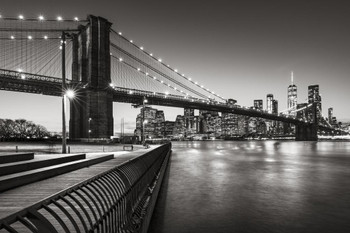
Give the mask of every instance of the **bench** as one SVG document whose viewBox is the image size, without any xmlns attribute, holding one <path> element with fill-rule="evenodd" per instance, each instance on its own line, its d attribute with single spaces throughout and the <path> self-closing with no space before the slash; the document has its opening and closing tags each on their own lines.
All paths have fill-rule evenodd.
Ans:
<svg viewBox="0 0 350 233">
<path fill-rule="evenodd" d="M 123 145 L 123 149 L 124 151 L 128 148 L 130 149 L 128 150 L 133 150 L 133 145 Z"/>
</svg>

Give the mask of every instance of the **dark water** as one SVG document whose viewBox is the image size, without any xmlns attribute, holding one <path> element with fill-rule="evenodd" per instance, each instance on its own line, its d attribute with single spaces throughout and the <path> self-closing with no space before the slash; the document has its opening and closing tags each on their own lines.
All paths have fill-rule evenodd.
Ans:
<svg viewBox="0 0 350 233">
<path fill-rule="evenodd" d="M 346 233 L 350 232 L 350 142 L 298 142 L 248 141 L 240 142 L 215 141 L 211 142 L 183 142 L 173 143 L 173 152 L 167 176 L 164 181 L 153 216 L 149 232 L 163 233 L 214 232 L 222 233 L 231 232 L 247 232 L 252 233 L 267 232 L 296 233 L 294 232 L 317 233 Z"/>
</svg>

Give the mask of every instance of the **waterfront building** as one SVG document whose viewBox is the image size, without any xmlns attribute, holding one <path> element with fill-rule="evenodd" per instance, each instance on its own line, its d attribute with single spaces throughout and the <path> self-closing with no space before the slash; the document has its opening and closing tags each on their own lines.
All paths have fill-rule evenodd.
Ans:
<svg viewBox="0 0 350 233">
<path fill-rule="evenodd" d="M 288 86 L 288 93 L 287 102 L 288 114 L 294 116 L 296 116 L 296 112 L 295 112 L 297 105 L 297 87 L 294 83 L 293 71 L 292 73 L 291 71 L 291 85 Z"/>
<path fill-rule="evenodd" d="M 173 136 L 179 138 L 183 138 L 185 135 L 185 125 L 184 116 L 178 115 L 177 116 L 175 122 L 173 133 Z"/>
<path fill-rule="evenodd" d="M 163 123 L 165 120 L 164 112 L 159 110 L 156 112 L 155 125 L 155 137 L 158 138 L 163 138 L 164 136 L 164 125 Z"/>
<path fill-rule="evenodd" d="M 221 120 L 221 132 L 222 136 L 227 137 L 233 136 L 238 134 L 238 117 L 236 114 L 230 113 L 222 113 Z M 234 107 L 237 101 L 232 99 L 230 99 L 227 101 L 227 105 L 230 107 Z"/>
<path fill-rule="evenodd" d="M 266 109 L 268 113 L 272 113 L 273 103 L 273 94 L 267 94 L 266 107 Z"/>
<path fill-rule="evenodd" d="M 254 109 L 259 110 L 263 110 L 263 100 L 261 99 L 257 99 L 259 100 L 254 100 Z"/>
<path fill-rule="evenodd" d="M 173 134 L 175 126 L 175 122 L 173 121 L 164 121 L 162 124 L 163 127 L 162 127 L 164 131 L 163 132 L 164 137 L 168 137 L 169 138 L 173 137 Z"/>
<path fill-rule="evenodd" d="M 318 120 L 320 119 L 322 115 L 322 111 L 321 96 L 319 90 L 319 85 L 311 85 L 309 86 L 308 87 L 308 103 L 315 103 L 316 105 L 316 116 Z M 309 117 L 310 121 L 314 122 L 314 119 L 312 111 L 309 112 Z"/>
<path fill-rule="evenodd" d="M 187 136 L 196 133 L 197 129 L 195 122 L 194 109 L 185 108 L 184 111 L 185 130 L 186 137 Z"/>
<path fill-rule="evenodd" d="M 273 99 L 272 102 L 272 114 L 278 115 L 278 100 Z"/>
<path fill-rule="evenodd" d="M 328 108 L 328 121 L 331 125 L 332 124 L 333 114 L 333 108 Z"/>
</svg>

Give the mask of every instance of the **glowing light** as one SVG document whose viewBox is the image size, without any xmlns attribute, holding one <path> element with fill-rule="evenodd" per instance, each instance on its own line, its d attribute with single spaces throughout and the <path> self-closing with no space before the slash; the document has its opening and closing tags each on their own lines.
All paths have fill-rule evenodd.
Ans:
<svg viewBox="0 0 350 233">
<path fill-rule="evenodd" d="M 145 75 L 148 76 L 148 73 L 146 71 Z"/>
<path fill-rule="evenodd" d="M 205 86 L 201 85 L 201 89 L 202 88 Z"/>
<path fill-rule="evenodd" d="M 146 99 L 145 98 L 143 102 L 145 103 L 148 103 L 148 100 Z"/>
<path fill-rule="evenodd" d="M 191 81 L 191 78 L 189 78 L 187 79 Z"/>
<path fill-rule="evenodd" d="M 44 39 L 47 40 L 48 38 L 47 34 L 46 36 L 45 34 Z"/>
<path fill-rule="evenodd" d="M 133 94 L 133 90 L 132 92 L 130 89 L 129 94 Z"/>
<path fill-rule="evenodd" d="M 20 68 L 19 68 L 16 70 L 20 73 L 24 71 Z"/>
<path fill-rule="evenodd" d="M 150 56 L 153 56 L 152 52 L 151 54 L 150 52 Z"/>
<path fill-rule="evenodd" d="M 74 21 L 79 21 L 79 18 L 78 17 L 74 17 Z"/>
<path fill-rule="evenodd" d="M 130 40 L 130 43 L 133 43 L 133 40 Z"/>
<path fill-rule="evenodd" d="M 12 40 L 16 38 L 12 35 L 11 36 L 10 38 L 12 39 Z"/>
<path fill-rule="evenodd" d="M 28 37 L 29 40 L 32 40 L 32 36 L 30 34 Z"/>
<path fill-rule="evenodd" d="M 62 46 L 59 46 L 59 49 L 62 50 Z"/>
<path fill-rule="evenodd" d="M 44 16 L 40 15 L 39 15 L 38 19 L 41 21 L 44 20 Z"/>
<path fill-rule="evenodd" d="M 111 83 L 109 84 L 111 88 L 112 87 L 115 86 Z"/>
<path fill-rule="evenodd" d="M 122 62 L 123 60 L 123 58 L 119 58 L 119 61 Z"/>
<path fill-rule="evenodd" d="M 185 77 L 185 74 L 182 74 L 183 77 Z"/>
<path fill-rule="evenodd" d="M 154 77 L 152 78 L 155 80 L 158 78 Z"/>
<path fill-rule="evenodd" d="M 141 45 L 140 49 L 143 50 L 144 49 Z"/>
<path fill-rule="evenodd" d="M 137 71 L 140 71 L 140 68 L 137 68 Z"/>
<path fill-rule="evenodd" d="M 60 16 L 58 16 L 57 19 L 57 21 L 62 21 L 64 19 Z"/>
<path fill-rule="evenodd" d="M 168 95 L 170 93 L 166 92 L 165 91 L 165 95 Z"/>
<path fill-rule="evenodd" d="M 162 59 L 160 58 L 157 60 L 160 62 L 162 62 Z"/>
<path fill-rule="evenodd" d="M 176 69 L 173 70 L 176 72 L 178 72 L 178 70 Z"/>
<path fill-rule="evenodd" d="M 19 15 L 18 17 L 21 21 L 22 19 L 23 21 L 24 17 L 23 15 Z"/>
<path fill-rule="evenodd" d="M 65 94 L 67 97 L 71 99 L 75 97 L 75 92 L 73 90 L 69 89 L 68 89 Z"/>
<path fill-rule="evenodd" d="M 21 74 L 21 79 L 25 79 L 26 78 L 25 74 Z"/>
<path fill-rule="evenodd" d="M 111 56 L 114 54 L 110 53 L 110 57 Z"/>
<path fill-rule="evenodd" d="M 162 83 L 163 83 L 163 80 L 159 81 Z"/>
<path fill-rule="evenodd" d="M 117 33 L 120 35 L 122 35 L 122 32 Z"/>
<path fill-rule="evenodd" d="M 169 87 L 172 85 L 168 84 Z"/>
<path fill-rule="evenodd" d="M 167 65 L 167 67 L 170 67 L 170 65 Z"/>
<path fill-rule="evenodd" d="M 198 83 L 199 82 L 195 82 L 196 86 Z"/>
</svg>

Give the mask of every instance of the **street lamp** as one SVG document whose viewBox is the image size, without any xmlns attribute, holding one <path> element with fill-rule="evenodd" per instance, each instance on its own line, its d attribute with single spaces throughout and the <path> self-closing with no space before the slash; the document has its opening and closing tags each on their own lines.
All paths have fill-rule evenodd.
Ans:
<svg viewBox="0 0 350 233">
<path fill-rule="evenodd" d="M 88 121 L 88 143 L 90 141 L 91 127 L 91 122 L 92 118 L 89 118 Z"/>
<path fill-rule="evenodd" d="M 65 154 L 66 152 L 67 137 L 66 136 L 66 101 L 67 97 L 69 99 L 73 99 L 75 95 L 75 93 L 73 90 L 69 89 L 64 92 L 62 100 L 62 153 Z"/>
<path fill-rule="evenodd" d="M 148 101 L 144 96 L 143 102 L 142 115 L 142 133 L 141 137 L 143 146 L 145 143 L 145 124 L 149 122 L 146 120 L 145 119 L 145 104 L 149 102 Z"/>
</svg>

